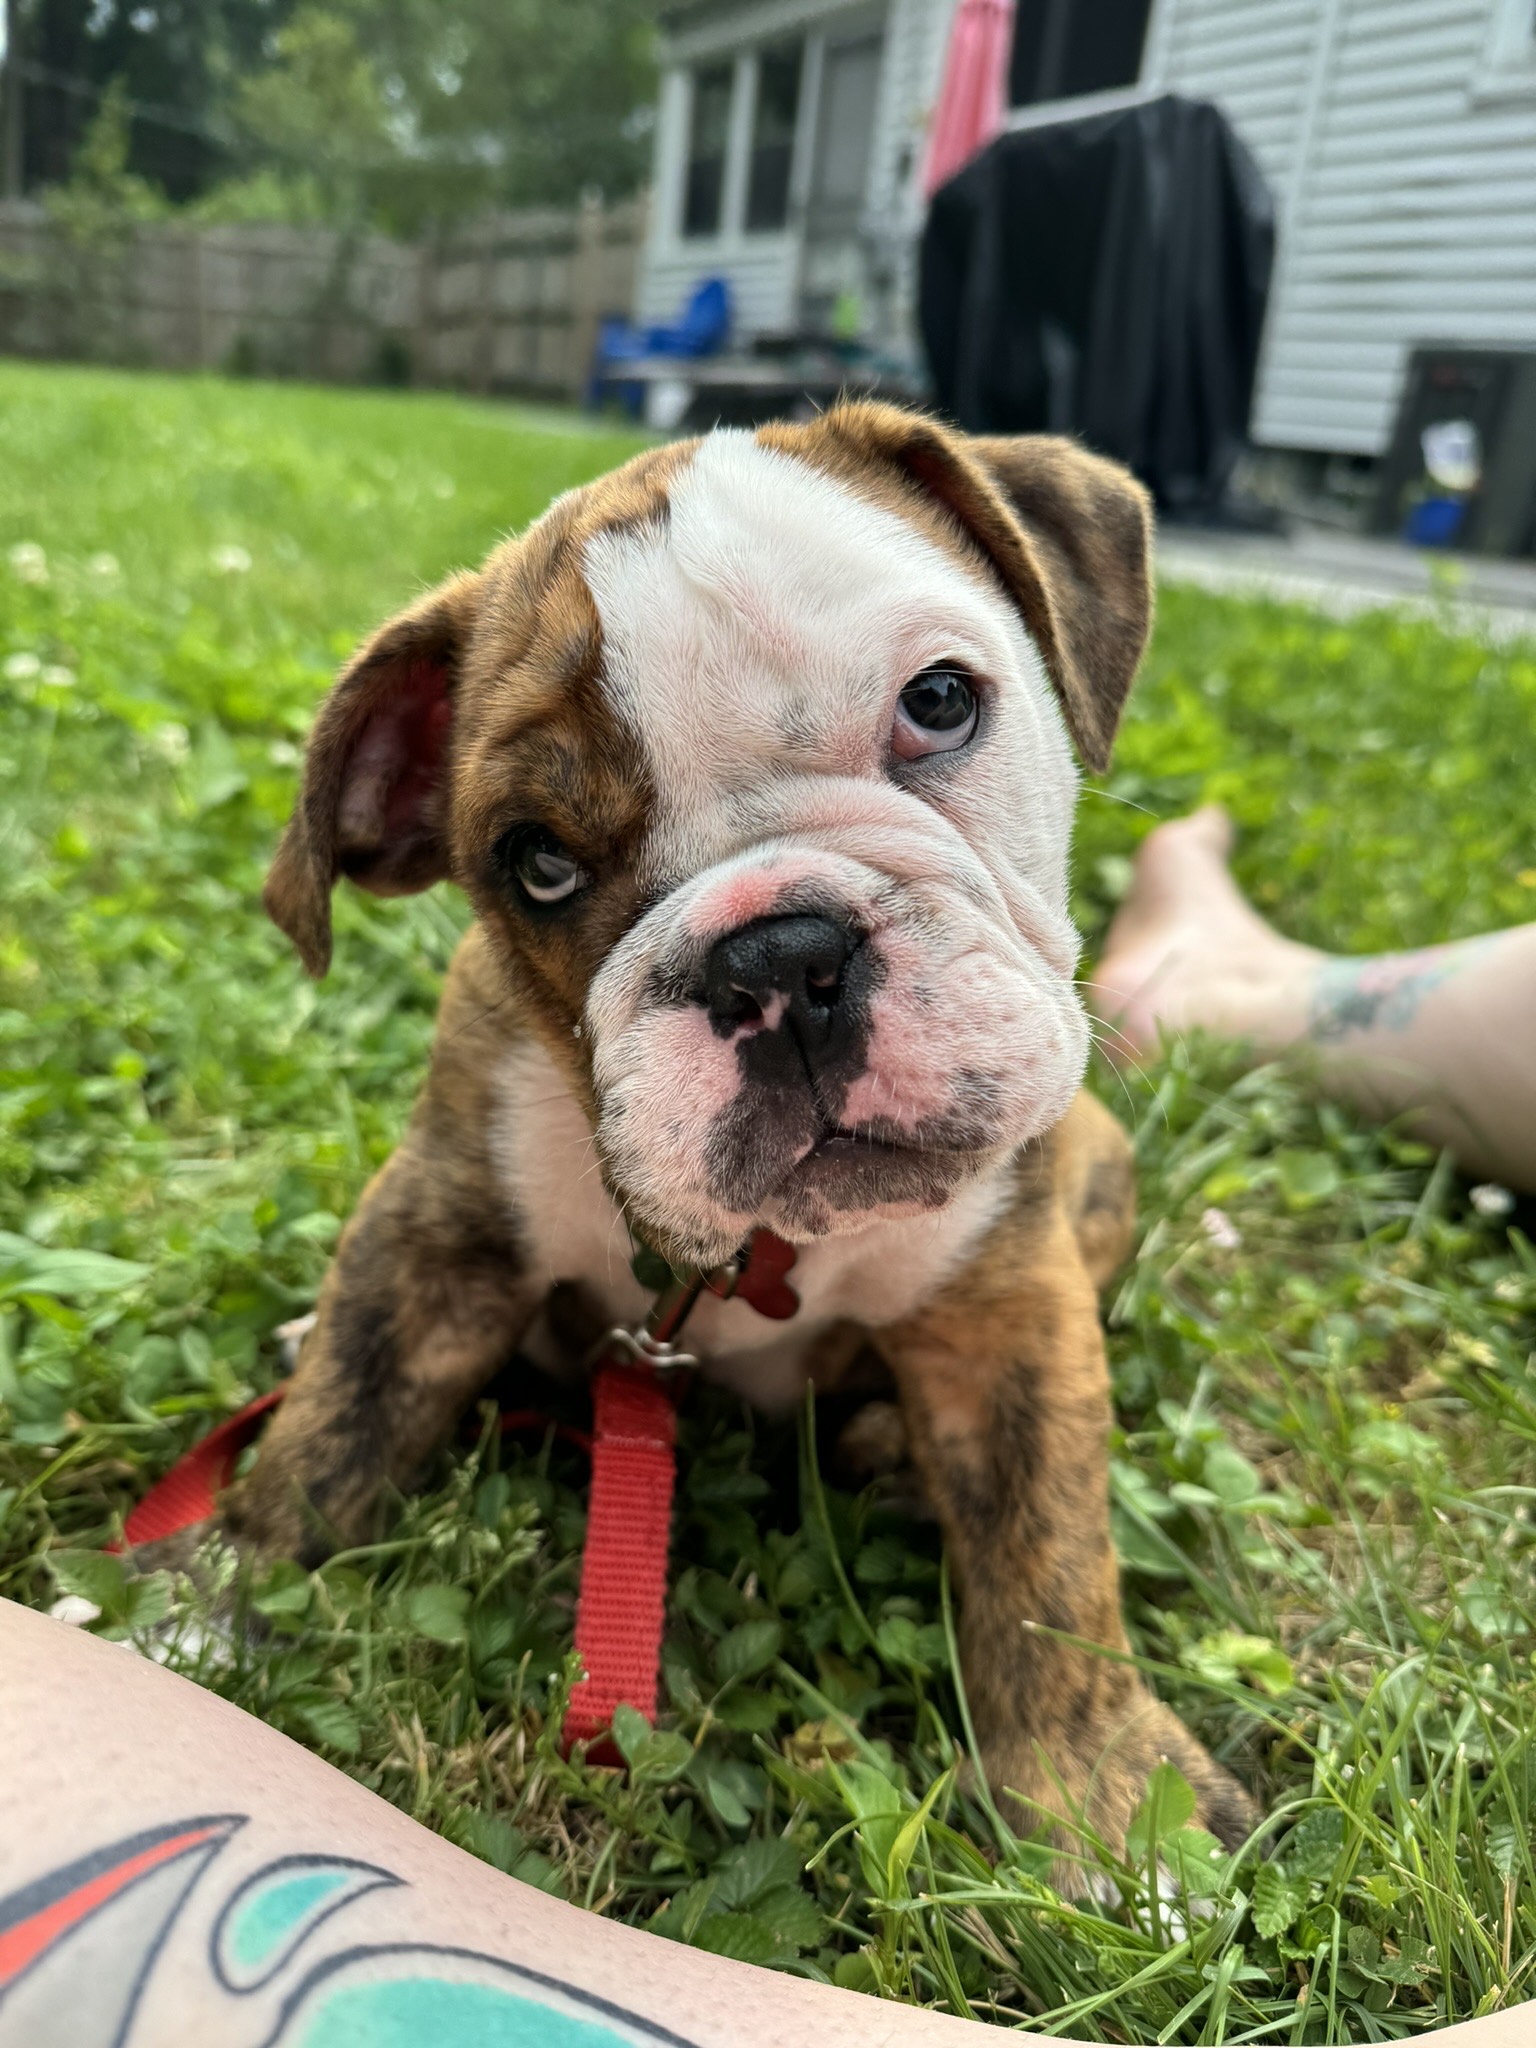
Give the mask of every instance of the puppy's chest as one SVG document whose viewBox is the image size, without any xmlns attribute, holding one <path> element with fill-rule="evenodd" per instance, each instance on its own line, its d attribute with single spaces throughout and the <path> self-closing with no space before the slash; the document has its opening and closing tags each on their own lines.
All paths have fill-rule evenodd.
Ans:
<svg viewBox="0 0 1536 2048">
<path fill-rule="evenodd" d="M 965 1191 L 942 1214 L 880 1224 L 855 1236 L 829 1239 L 801 1247 L 789 1278 L 801 1305 L 789 1322 L 770 1321 L 743 1302 L 704 1297 L 693 1312 L 686 1330 L 686 1347 L 700 1356 L 706 1377 L 729 1387 L 765 1411 L 782 1411 L 800 1400 L 816 1341 L 835 1323 L 852 1322 L 873 1329 L 899 1321 L 921 1304 L 964 1260 L 999 1213 L 1007 1194 L 1000 1176 Z M 630 1271 L 631 1245 L 625 1222 L 603 1184 L 590 1126 L 546 1051 L 528 1039 L 507 1052 L 492 1084 L 491 1150 L 502 1191 L 533 1273 L 546 1290 L 574 1281 L 613 1323 L 638 1321 L 652 1299 Z"/>
</svg>

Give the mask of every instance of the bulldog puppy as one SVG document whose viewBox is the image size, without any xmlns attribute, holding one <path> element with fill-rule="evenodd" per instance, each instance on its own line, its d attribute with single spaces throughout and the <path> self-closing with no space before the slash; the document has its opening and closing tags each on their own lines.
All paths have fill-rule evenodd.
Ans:
<svg viewBox="0 0 1536 2048">
<path fill-rule="evenodd" d="M 224 1518 L 237 1542 L 309 1559 L 368 1534 L 382 1494 L 411 1486 L 466 1406 L 516 1348 L 546 1343 L 551 1299 L 599 1326 L 639 1316 L 649 1299 L 630 1275 L 631 1232 L 681 1265 L 724 1262 L 760 1224 L 799 1246 L 794 1321 L 765 1322 L 743 1303 L 705 1297 L 686 1333 L 712 1377 L 779 1409 L 872 1344 L 892 1371 L 912 1452 L 961 1586 L 963 1674 L 992 1785 L 1015 1796 L 1026 1832 L 1045 1814 L 1079 1815 L 1117 1848 L 1151 1766 L 1167 1755 L 1198 1790 L 1200 1822 L 1232 1845 L 1250 1822 L 1246 1797 L 1123 1663 L 1071 1645 L 1062 1635 L 1125 1651 L 1108 1509 L 1109 1390 L 1095 1292 L 1129 1248 L 1133 1196 L 1129 1148 L 1114 1121 L 1080 1089 L 1090 1037 L 1073 982 L 1079 944 L 1066 907 L 1077 754 L 1102 769 L 1150 624 L 1148 503 L 1128 474 L 1058 438 L 965 439 L 918 415 L 859 402 L 805 424 L 718 433 L 640 454 L 384 626 L 347 667 L 317 717 L 300 802 L 273 866 L 265 902 L 316 976 L 331 956 L 329 894 L 339 875 L 383 896 L 455 879 L 478 913 L 448 975 L 429 1076 L 405 1137 L 344 1232 L 291 1390 Z"/>
</svg>

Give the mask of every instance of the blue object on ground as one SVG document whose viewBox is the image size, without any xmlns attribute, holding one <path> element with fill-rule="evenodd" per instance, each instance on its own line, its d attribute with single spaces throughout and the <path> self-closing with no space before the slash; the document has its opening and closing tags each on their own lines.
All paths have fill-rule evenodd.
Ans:
<svg viewBox="0 0 1536 2048">
<path fill-rule="evenodd" d="M 698 359 L 719 352 L 729 336 L 732 314 L 730 287 L 725 279 L 714 277 L 703 280 L 694 290 L 674 324 L 642 328 L 621 317 L 611 317 L 601 322 L 589 387 L 589 403 L 599 405 L 605 385 L 620 384 L 628 409 L 638 415 L 643 387 L 622 377 L 622 365 L 650 357 L 673 357 L 682 360 Z"/>
<path fill-rule="evenodd" d="M 1426 547 L 1449 547 L 1456 541 L 1464 522 L 1466 506 L 1465 499 L 1453 496 L 1432 496 L 1419 500 L 1409 512 L 1403 531 L 1403 538 L 1411 544 Z"/>
</svg>

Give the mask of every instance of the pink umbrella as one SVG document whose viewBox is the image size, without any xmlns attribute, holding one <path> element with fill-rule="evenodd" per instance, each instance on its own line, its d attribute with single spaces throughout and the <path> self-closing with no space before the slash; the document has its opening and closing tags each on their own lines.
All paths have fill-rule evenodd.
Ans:
<svg viewBox="0 0 1536 2048">
<path fill-rule="evenodd" d="M 1000 130 L 1006 108 L 1008 75 L 1014 22 L 1014 0 L 960 0 L 950 39 L 942 88 L 934 115 L 924 176 L 925 198 L 958 171 Z"/>
</svg>

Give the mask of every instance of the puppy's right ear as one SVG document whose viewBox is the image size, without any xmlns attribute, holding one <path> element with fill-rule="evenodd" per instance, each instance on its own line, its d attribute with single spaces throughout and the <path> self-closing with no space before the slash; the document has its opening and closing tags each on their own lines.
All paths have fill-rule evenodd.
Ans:
<svg viewBox="0 0 1536 2048">
<path fill-rule="evenodd" d="M 447 876 L 448 766 L 454 695 L 462 658 L 477 615 L 481 585 L 479 574 L 457 575 L 381 628 L 346 667 L 321 707 L 309 740 L 301 795 L 268 875 L 263 898 L 268 913 L 295 945 L 310 975 L 323 976 L 331 958 L 330 892 L 337 877 L 344 874 L 376 895 L 414 893 Z"/>
</svg>

